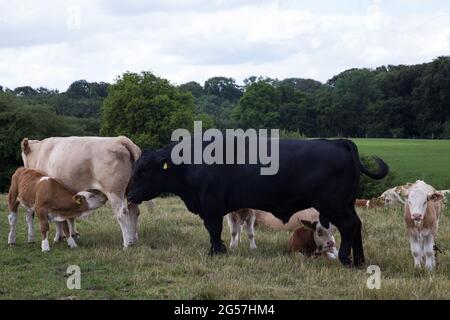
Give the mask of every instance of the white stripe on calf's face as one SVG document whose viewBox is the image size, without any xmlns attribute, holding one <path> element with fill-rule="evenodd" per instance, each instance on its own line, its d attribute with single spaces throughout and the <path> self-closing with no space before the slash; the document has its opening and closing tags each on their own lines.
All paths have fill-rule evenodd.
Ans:
<svg viewBox="0 0 450 320">
<path fill-rule="evenodd" d="M 426 212 L 428 199 L 426 193 L 422 190 L 418 189 L 414 189 L 409 192 L 407 202 L 412 220 L 417 221 L 422 221 Z"/>
</svg>

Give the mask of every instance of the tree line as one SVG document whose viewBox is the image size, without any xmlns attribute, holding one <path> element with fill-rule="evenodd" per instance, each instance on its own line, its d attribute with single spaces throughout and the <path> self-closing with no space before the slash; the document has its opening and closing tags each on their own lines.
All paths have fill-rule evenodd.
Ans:
<svg viewBox="0 0 450 320">
<path fill-rule="evenodd" d="M 22 138 L 41 139 L 52 136 L 87 135 L 101 135 L 106 136 L 127 135 L 142 148 L 158 148 L 170 142 L 171 132 L 177 128 L 192 129 L 194 120 L 203 120 L 203 128 L 279 128 L 283 137 L 299 138 L 311 137 L 427 138 L 431 139 L 450 138 L 450 57 L 440 57 L 431 62 L 417 65 L 384 66 L 373 69 L 349 69 L 335 76 L 325 83 L 310 79 L 290 78 L 282 80 L 252 76 L 244 80 L 243 85 L 238 85 L 233 78 L 215 77 L 206 80 L 203 85 L 193 81 L 178 86 L 147 71 L 139 73 L 125 72 L 114 83 L 74 81 L 64 93 L 43 87 L 35 88 L 24 86 L 11 89 L 0 86 L 0 189 L 4 192 L 9 185 L 10 174 L 21 162 L 19 145 Z"/>
</svg>

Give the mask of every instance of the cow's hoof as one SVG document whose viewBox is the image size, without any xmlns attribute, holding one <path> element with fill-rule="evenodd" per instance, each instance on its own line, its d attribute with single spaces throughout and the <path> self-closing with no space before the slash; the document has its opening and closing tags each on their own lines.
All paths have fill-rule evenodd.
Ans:
<svg viewBox="0 0 450 320">
<path fill-rule="evenodd" d="M 354 266 L 356 268 L 362 268 L 365 264 L 365 260 L 363 257 L 362 259 L 360 258 L 358 259 L 354 259 L 353 267 Z"/>
<path fill-rule="evenodd" d="M 28 241 L 27 243 L 30 245 L 34 245 L 35 243 L 35 241 Z"/>
<path fill-rule="evenodd" d="M 74 239 L 72 238 L 74 237 L 70 237 L 67 241 L 69 247 L 72 248 L 72 249 L 77 247 L 77 245 Z"/>
<path fill-rule="evenodd" d="M 344 258 L 346 259 L 339 258 L 340 261 L 344 267 L 351 268 L 353 266 L 352 261 L 350 258 Z"/>
<path fill-rule="evenodd" d="M 227 250 L 224 244 L 219 244 L 221 245 L 211 246 L 210 250 L 209 255 L 212 256 L 219 254 L 224 254 L 228 251 Z"/>
<path fill-rule="evenodd" d="M 138 244 L 138 240 L 139 239 L 135 238 L 131 240 L 130 240 L 128 244 L 130 246 L 137 245 Z"/>
<path fill-rule="evenodd" d="M 9 248 L 10 247 L 12 247 L 16 246 L 16 243 L 8 243 Z"/>
<path fill-rule="evenodd" d="M 50 248 L 48 240 L 43 240 L 41 244 L 42 253 L 43 252 L 49 252 L 50 250 Z"/>
<path fill-rule="evenodd" d="M 79 239 L 80 238 L 80 234 L 77 232 L 74 236 L 75 239 Z"/>
</svg>

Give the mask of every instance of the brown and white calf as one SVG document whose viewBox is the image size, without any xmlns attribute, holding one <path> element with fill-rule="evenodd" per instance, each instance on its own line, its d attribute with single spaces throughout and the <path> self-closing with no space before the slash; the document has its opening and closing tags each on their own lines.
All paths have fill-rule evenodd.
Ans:
<svg viewBox="0 0 450 320">
<path fill-rule="evenodd" d="M 420 268 L 424 262 L 425 269 L 432 270 L 435 266 L 434 240 L 437 234 L 440 214 L 441 215 L 443 195 L 437 192 L 432 192 L 432 187 L 422 182 L 416 183 L 409 188 L 407 198 L 404 209 L 404 217 L 406 226 L 407 234 L 409 238 L 411 251 L 414 258 L 415 267 Z"/>
<path fill-rule="evenodd" d="M 236 249 L 240 240 L 240 234 L 244 224 L 250 241 L 250 249 L 257 249 L 254 236 L 254 227 L 256 214 L 254 209 L 244 208 L 232 212 L 227 215 L 227 219 L 230 230 L 231 237 L 230 244 L 230 249 Z"/>
<path fill-rule="evenodd" d="M 334 227 L 330 224 L 328 229 L 322 226 L 319 221 L 310 222 L 312 221 L 301 220 L 303 226 L 296 228 L 293 232 L 288 242 L 288 252 L 297 252 L 308 257 L 312 256 L 317 257 L 322 255 L 329 259 L 338 259 L 338 252 L 336 248 L 333 232 Z"/>
<path fill-rule="evenodd" d="M 38 171 L 21 167 L 17 169 L 13 175 L 8 195 L 10 232 L 8 238 L 8 243 L 11 245 L 16 243 L 16 231 L 17 215 L 19 204 L 27 208 L 27 212 L 35 211 L 39 219 L 42 238 L 42 251 L 45 252 L 50 250 L 48 238 L 49 228 L 49 220 L 53 220 L 57 222 L 62 222 L 67 221 L 68 227 L 67 243 L 71 247 L 77 247 L 74 238 L 75 233 L 74 226 L 74 222 L 75 218 L 82 217 L 87 215 L 104 204 L 107 199 L 102 193 L 96 190 L 91 190 L 74 193 L 68 189 L 58 181 Z M 33 232 L 33 219 L 27 215 L 27 219 L 29 235 L 28 240 L 34 238 Z"/>
</svg>

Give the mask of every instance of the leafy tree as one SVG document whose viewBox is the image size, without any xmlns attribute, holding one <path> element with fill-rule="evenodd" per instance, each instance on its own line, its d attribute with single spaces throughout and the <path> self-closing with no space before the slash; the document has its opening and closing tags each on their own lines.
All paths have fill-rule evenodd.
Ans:
<svg viewBox="0 0 450 320">
<path fill-rule="evenodd" d="M 432 138 L 441 135 L 443 131 L 443 125 L 446 120 L 450 118 L 450 57 L 439 57 L 431 63 L 426 65 L 421 76 L 418 80 L 412 94 L 415 103 L 413 111 L 417 114 L 416 123 L 417 129 L 423 137 Z"/>
<path fill-rule="evenodd" d="M 245 128 L 278 128 L 279 120 L 279 108 L 281 101 L 281 94 L 276 88 L 266 81 L 260 81 L 252 84 L 247 88 L 242 98 L 240 99 L 239 104 L 235 111 L 235 116 L 237 119 L 239 124 Z"/>
<path fill-rule="evenodd" d="M 0 96 L 0 191 L 6 191 L 9 186 L 11 173 L 19 166 L 22 165 L 20 154 L 20 142 L 25 137 L 32 139 L 42 139 L 53 136 L 88 135 L 95 135 L 98 130 L 98 119 L 96 125 L 94 120 L 87 121 L 80 119 L 61 117 L 55 114 L 51 107 L 44 105 L 31 105 L 26 103 L 27 101 L 15 96 L 11 94 L 1 93 Z"/>
<path fill-rule="evenodd" d="M 207 80 L 204 85 L 204 90 L 205 94 L 209 95 L 213 95 L 230 101 L 236 101 L 242 96 L 242 92 L 237 84 L 233 78 L 219 77 L 214 77 Z"/>
<path fill-rule="evenodd" d="M 29 86 L 21 86 L 23 87 L 18 87 L 13 90 L 13 93 L 18 96 L 26 97 L 36 95 L 37 93 L 38 92 L 31 87 Z"/>
<path fill-rule="evenodd" d="M 448 120 L 444 123 L 443 128 L 442 138 L 445 139 L 450 139 L 450 119 Z"/>
<path fill-rule="evenodd" d="M 204 91 L 202 86 L 198 83 L 194 81 L 193 81 L 180 85 L 179 88 L 180 92 L 185 92 L 183 93 L 189 92 L 195 97 L 193 98 L 198 98 L 204 95 Z"/>
<path fill-rule="evenodd" d="M 280 82 L 280 86 L 288 86 L 293 88 L 301 92 L 311 93 L 315 91 L 321 87 L 322 83 L 318 81 L 312 79 L 294 78 L 289 78 L 285 79 Z"/>
<path fill-rule="evenodd" d="M 195 109 L 192 94 L 181 92 L 167 80 L 160 78 L 149 72 L 134 73 L 126 72 L 110 87 L 108 96 L 104 101 L 102 109 L 101 135 L 108 136 L 126 135 L 143 148 L 157 148 L 169 142 L 173 130 L 177 128 L 192 129 Z"/>
<path fill-rule="evenodd" d="M 69 87 L 66 92 L 65 92 L 68 97 L 73 98 L 87 98 L 91 96 L 91 88 L 89 84 L 86 80 L 80 80 L 73 82 Z"/>
</svg>

